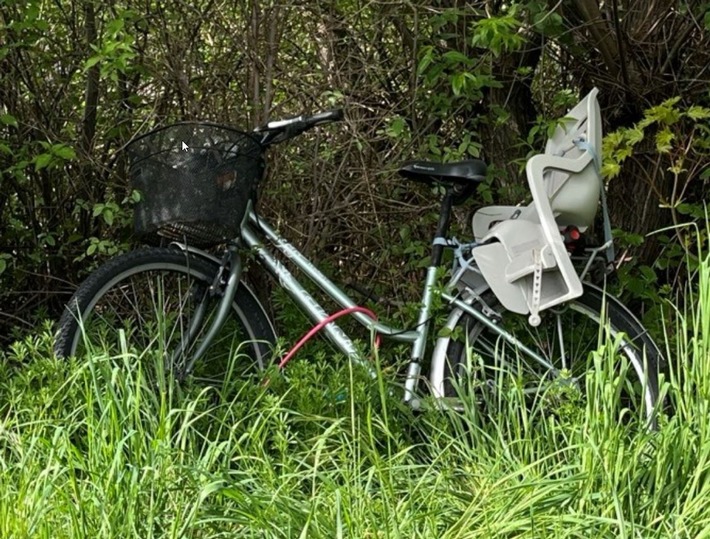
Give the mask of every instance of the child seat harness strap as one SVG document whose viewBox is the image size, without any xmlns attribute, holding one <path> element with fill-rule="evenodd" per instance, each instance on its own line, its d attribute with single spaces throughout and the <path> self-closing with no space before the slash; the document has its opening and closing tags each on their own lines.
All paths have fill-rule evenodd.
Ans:
<svg viewBox="0 0 710 539">
<path fill-rule="evenodd" d="M 613 263 L 615 259 L 615 252 L 612 240 L 612 231 L 610 221 L 605 188 L 601 173 L 601 164 L 600 159 L 593 146 L 582 137 L 578 137 L 573 141 L 576 147 L 590 154 L 592 158 L 595 172 L 600 183 L 601 202 L 602 210 L 604 234 L 604 240 L 608 245 L 606 252 L 606 257 L 609 264 Z"/>
</svg>

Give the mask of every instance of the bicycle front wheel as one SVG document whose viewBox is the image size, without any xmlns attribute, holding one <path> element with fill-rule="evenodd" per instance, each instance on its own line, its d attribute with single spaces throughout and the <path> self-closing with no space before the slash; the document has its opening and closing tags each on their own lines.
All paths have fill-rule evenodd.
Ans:
<svg viewBox="0 0 710 539">
<path fill-rule="evenodd" d="M 180 373 L 199 345 L 216 313 L 219 298 L 208 291 L 220 266 L 212 261 L 175 248 L 151 248 L 138 250 L 116 257 L 90 275 L 80 286 L 70 301 L 60 320 L 55 342 L 55 352 L 59 358 L 99 352 L 115 355 L 126 349 L 140 357 L 150 357 L 168 371 Z M 237 351 L 241 370 L 247 371 L 264 368 L 270 356 L 275 337 L 273 327 L 260 304 L 249 290 L 240 284 L 229 317 L 211 345 L 195 367 L 194 375 L 212 380 L 223 378 L 227 368 L 234 368 L 230 360 Z"/>
<path fill-rule="evenodd" d="M 640 413 L 651 427 L 655 427 L 659 392 L 657 375 L 661 354 L 643 326 L 620 302 L 597 287 L 585 283 L 583 296 L 556 308 L 541 312 L 542 322 L 535 328 L 528 324 L 527 317 L 506 311 L 491 293 L 483 298 L 494 317 L 497 326 L 514 336 L 528 351 L 505 340 L 501 335 L 462 311 L 453 312 L 447 325 L 454 335 L 439 340 L 437 346 L 446 350 L 446 359 L 432 366 L 432 385 L 436 396 L 456 399 L 478 397 L 496 390 L 500 381 L 512 373 L 527 394 L 532 395 L 538 403 L 547 401 L 550 408 L 559 409 L 567 398 L 585 397 L 585 374 L 591 365 L 590 354 L 599 348 L 604 336 L 608 335 L 613 372 L 604 371 L 604 375 L 617 377 L 620 409 Z"/>
</svg>

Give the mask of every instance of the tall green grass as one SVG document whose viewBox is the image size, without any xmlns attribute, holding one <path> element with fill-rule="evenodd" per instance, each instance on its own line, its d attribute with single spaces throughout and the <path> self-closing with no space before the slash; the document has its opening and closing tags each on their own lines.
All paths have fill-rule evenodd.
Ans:
<svg viewBox="0 0 710 539">
<path fill-rule="evenodd" d="M 287 378 L 270 371 L 268 386 L 259 379 L 229 379 L 218 389 L 163 382 L 161 391 L 145 378 L 142 366 L 158 360 L 150 350 L 139 356 L 126 352 L 112 358 L 98 350 L 88 357 L 65 362 L 52 359 L 49 333 L 13 344 L 0 361 L 0 537 L 138 537 L 430 538 L 481 537 L 710 537 L 710 261 L 704 260 L 685 305 L 668 324 L 667 372 L 661 383 L 668 406 L 655 433 L 633 420 L 619 424 L 611 420 L 618 408 L 617 390 L 623 379 L 611 369 L 613 342 L 593 354 L 582 409 L 559 409 L 542 399 L 533 406 L 515 383 L 506 384 L 484 408 L 473 403 L 463 412 L 430 411 L 415 416 L 388 391 L 395 382 L 382 378 L 373 380 L 343 362 L 320 355 L 288 365 Z M 244 361 L 236 349 L 229 360 Z"/>
</svg>

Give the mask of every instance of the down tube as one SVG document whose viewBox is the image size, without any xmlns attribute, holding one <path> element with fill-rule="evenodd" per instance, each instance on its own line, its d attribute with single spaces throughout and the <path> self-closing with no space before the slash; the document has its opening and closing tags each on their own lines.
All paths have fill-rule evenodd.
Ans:
<svg viewBox="0 0 710 539">
<path fill-rule="evenodd" d="M 272 229 L 264 220 L 259 218 L 252 212 L 250 216 L 251 223 L 255 225 L 277 249 L 289 258 L 301 271 L 330 297 L 342 307 L 347 308 L 356 306 L 355 302 L 324 275 L 301 253 L 291 244 Z M 420 338 L 420 331 L 412 330 L 400 330 L 372 320 L 363 313 L 353 313 L 354 318 L 368 329 L 373 329 L 378 333 L 390 339 L 401 342 L 413 343 Z M 252 238 L 257 241 L 257 245 L 261 245 L 256 238 L 251 230 L 248 230 Z M 246 240 L 251 241 L 243 234 Z"/>
<path fill-rule="evenodd" d="M 278 281 L 294 300 L 304 311 L 315 324 L 326 319 L 328 315 L 322 307 L 301 285 L 284 265 L 272 256 L 270 252 L 264 247 L 254 233 L 247 227 L 243 227 L 241 234 L 248 246 L 254 250 L 261 263 Z M 376 375 L 371 365 L 360 357 L 353 342 L 336 323 L 332 322 L 323 328 L 330 341 L 354 362 L 367 368 L 371 375 Z"/>
</svg>

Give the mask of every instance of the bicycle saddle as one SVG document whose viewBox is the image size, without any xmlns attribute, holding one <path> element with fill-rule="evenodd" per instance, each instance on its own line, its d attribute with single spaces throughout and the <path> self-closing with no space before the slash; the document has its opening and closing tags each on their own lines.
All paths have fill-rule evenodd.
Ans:
<svg viewBox="0 0 710 539">
<path fill-rule="evenodd" d="M 459 204 L 465 201 L 475 190 L 478 185 L 484 181 L 487 167 L 483 161 L 475 159 L 449 163 L 441 163 L 422 161 L 407 161 L 398 171 L 403 178 L 426 183 L 439 183 L 454 188 L 454 204 Z"/>
</svg>

